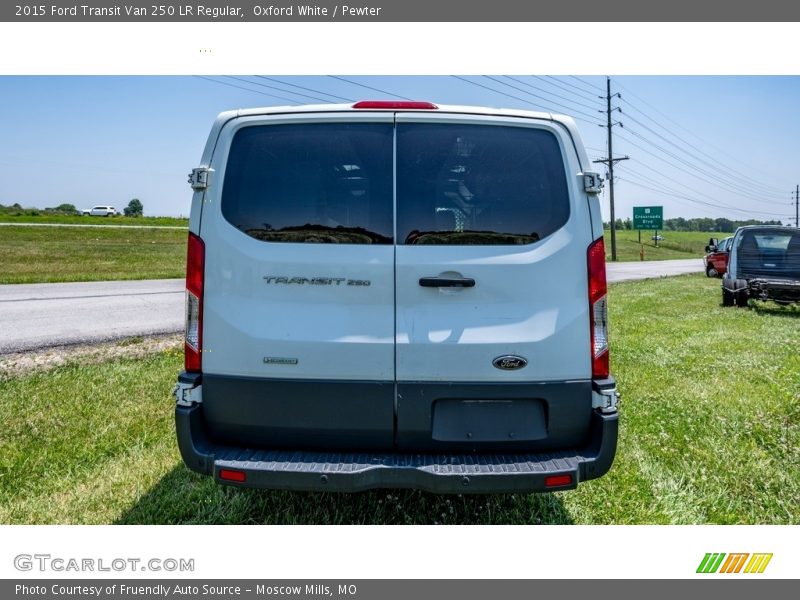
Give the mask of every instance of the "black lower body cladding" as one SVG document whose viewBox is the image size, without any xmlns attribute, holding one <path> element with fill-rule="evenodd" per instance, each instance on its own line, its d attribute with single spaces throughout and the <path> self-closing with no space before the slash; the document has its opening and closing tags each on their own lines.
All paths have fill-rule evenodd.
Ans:
<svg viewBox="0 0 800 600">
<path fill-rule="evenodd" d="M 535 384 L 398 384 L 396 414 L 394 383 L 353 382 L 295 382 L 202 376 L 203 404 L 176 407 L 176 423 L 179 446 L 186 465 L 195 471 L 214 476 L 219 482 L 242 486 L 304 490 L 356 491 L 379 487 L 414 488 L 443 493 L 538 491 L 574 488 L 579 481 L 596 478 L 609 470 L 616 451 L 617 414 L 602 414 L 591 409 L 592 381 Z M 226 470 L 236 470 L 241 478 L 232 482 L 219 475 Z M 553 476 L 559 478 L 556 488 L 552 487 Z M 613 379 L 602 383 L 613 386 Z"/>
<path fill-rule="evenodd" d="M 467 452 L 480 451 L 536 451 L 576 447 L 588 434 L 591 411 L 591 381 L 531 383 L 404 383 L 382 382 L 286 380 L 208 375 L 202 377 L 204 421 L 209 435 L 216 442 L 275 449 L 445 451 Z"/>
</svg>

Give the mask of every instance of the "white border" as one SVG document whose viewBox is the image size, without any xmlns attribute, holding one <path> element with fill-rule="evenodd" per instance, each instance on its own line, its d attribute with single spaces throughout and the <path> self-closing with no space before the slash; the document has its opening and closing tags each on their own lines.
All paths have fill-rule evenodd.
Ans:
<svg viewBox="0 0 800 600">
<path fill-rule="evenodd" d="M 0 23 L 0 74 L 256 74 L 475 74 L 510 73 L 646 75 L 651 74 L 800 74 L 800 60 L 795 23 L 318 23 Z"/>
<path fill-rule="evenodd" d="M 797 578 L 800 559 L 797 528 L 789 526 L 517 526 L 495 527 L 453 526 L 347 526 L 335 527 L 249 526 L 139 526 L 122 528 L 111 526 L 5 526 L 0 554 L 0 578 L 255 578 L 259 579 L 308 578 L 432 578 L 468 579 L 501 578 L 692 578 L 713 579 L 736 578 Z M 66 572 L 20 572 L 14 568 L 14 556 L 24 554 L 49 554 L 53 557 L 102 559 L 107 566 L 115 558 L 195 558 L 194 573 Z M 774 555 L 763 574 L 696 574 L 696 570 L 706 552 L 766 552 Z"/>
</svg>

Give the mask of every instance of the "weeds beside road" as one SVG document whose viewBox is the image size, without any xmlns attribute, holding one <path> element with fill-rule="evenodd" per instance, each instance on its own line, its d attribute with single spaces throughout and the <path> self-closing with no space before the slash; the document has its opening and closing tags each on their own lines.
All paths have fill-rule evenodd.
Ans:
<svg viewBox="0 0 800 600">
<path fill-rule="evenodd" d="M 719 233 L 697 232 L 658 231 L 664 239 L 657 242 L 651 239 L 655 231 L 641 231 L 641 245 L 638 240 L 638 230 L 618 230 L 616 234 L 617 248 L 617 257 L 619 261 L 640 261 L 640 249 L 644 247 L 644 260 L 682 259 L 693 258 L 700 260 L 705 253 L 704 249 L 711 237 L 723 238 L 733 234 Z M 604 230 L 606 257 L 610 261 L 611 253 L 610 230 Z"/>
<path fill-rule="evenodd" d="M 612 369 L 623 395 L 619 451 L 612 472 L 573 491 L 535 495 L 441 496 L 406 490 L 384 490 L 348 495 L 299 493 L 225 488 L 184 468 L 175 443 L 171 389 L 182 363 L 179 347 L 138 358 L 119 358 L 99 363 L 86 360 L 0 379 L 0 411 L 5 417 L 0 436 L 0 523 L 511 523 L 705 523 L 800 524 L 800 309 L 766 304 L 745 310 L 720 307 L 719 281 L 693 275 L 675 278 L 616 284 L 610 290 Z"/>
</svg>

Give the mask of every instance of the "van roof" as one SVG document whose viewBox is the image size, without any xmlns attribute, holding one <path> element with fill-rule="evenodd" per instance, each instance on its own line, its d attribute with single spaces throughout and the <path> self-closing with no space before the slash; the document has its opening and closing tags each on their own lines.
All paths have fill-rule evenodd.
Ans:
<svg viewBox="0 0 800 600">
<path fill-rule="evenodd" d="M 278 114 L 312 112 L 392 112 L 401 111 L 431 113 L 441 112 L 493 116 L 508 116 L 541 119 L 571 124 L 572 118 L 568 116 L 546 112 L 533 111 L 505 108 L 437 104 L 435 109 L 380 108 L 358 109 L 353 107 L 357 103 L 299 105 L 289 106 L 274 106 L 242 109 L 221 113 L 229 117 L 239 117 Z"/>
</svg>

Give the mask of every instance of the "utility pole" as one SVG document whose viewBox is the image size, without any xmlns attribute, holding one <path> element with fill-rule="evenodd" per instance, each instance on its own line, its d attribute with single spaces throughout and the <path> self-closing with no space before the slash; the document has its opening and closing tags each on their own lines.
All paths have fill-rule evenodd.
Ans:
<svg viewBox="0 0 800 600">
<path fill-rule="evenodd" d="M 611 90 L 610 77 L 607 77 L 607 93 L 605 97 L 599 95 L 600 99 L 605 98 L 607 103 L 607 109 L 598 111 L 599 112 L 605 112 L 607 116 L 608 158 L 593 161 L 593 162 L 607 165 L 609 172 L 610 225 L 611 241 L 611 261 L 617 261 L 615 225 L 614 190 L 614 164 L 620 161 L 629 159 L 629 156 L 613 158 L 612 131 L 612 127 L 615 125 L 623 126 L 621 122 L 612 122 L 612 113 L 616 110 L 622 112 L 621 108 L 618 107 L 612 108 L 611 101 L 613 97 L 622 97 L 619 93 L 611 95 Z"/>
<path fill-rule="evenodd" d="M 795 224 L 796 228 L 800 228 L 800 185 L 796 185 L 796 189 L 794 195 L 794 200 L 796 212 L 796 216 L 795 218 L 796 222 Z"/>
</svg>

